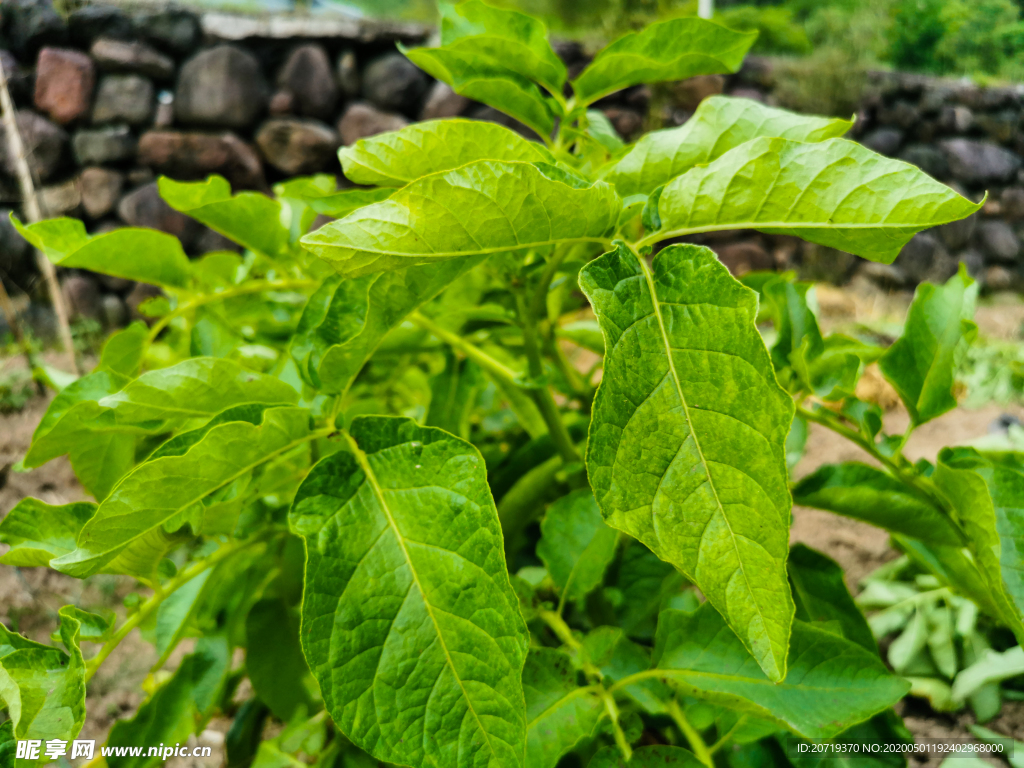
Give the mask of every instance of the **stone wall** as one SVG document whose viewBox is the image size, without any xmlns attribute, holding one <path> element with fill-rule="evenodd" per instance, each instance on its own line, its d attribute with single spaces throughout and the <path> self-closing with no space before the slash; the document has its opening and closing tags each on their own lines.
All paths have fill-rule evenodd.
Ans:
<svg viewBox="0 0 1024 768">
<path fill-rule="evenodd" d="M 340 174 L 337 147 L 421 119 L 460 115 L 495 120 L 529 132 L 493 110 L 467 100 L 426 76 L 395 51 L 394 42 L 422 43 L 429 31 L 415 26 L 364 23 L 336 18 L 252 18 L 213 13 L 200 15 L 175 7 L 133 11 L 92 4 L 62 20 L 44 0 L 2 0 L 0 7 L 0 57 L 7 72 L 46 214 L 79 216 L 92 233 L 127 224 L 157 228 L 179 236 L 190 255 L 231 246 L 222 237 L 167 207 L 157 195 L 155 179 L 160 173 L 186 180 L 221 173 L 238 189 L 268 190 L 279 178 L 317 172 Z M 750 232 L 717 233 L 703 238 L 733 270 L 796 268 L 807 277 L 843 282 L 858 271 L 885 287 L 911 287 L 923 279 L 942 280 L 954 272 L 960 260 L 992 290 L 1024 287 L 1020 237 L 1024 232 L 1024 126 L 1024 88 L 981 88 L 969 83 L 898 74 L 873 74 L 852 136 L 877 151 L 912 162 L 978 201 L 987 189 L 991 196 L 979 217 L 918 235 L 893 266 L 873 265 L 834 250 Z M 666 86 L 631 88 L 598 103 L 624 138 L 633 140 L 648 125 L 681 125 L 706 95 L 724 92 L 776 103 L 776 62 L 752 57 L 737 76 L 696 78 Z M 30 250 L 5 220 L 19 199 L 12 158 L 0 134 L 0 274 L 11 293 L 46 304 Z M 146 287 L 71 271 L 63 276 L 72 313 L 112 324 L 123 322 L 146 292 Z M 586 55 L 578 44 L 562 43 L 555 46 L 573 74 L 586 64 Z"/>
</svg>

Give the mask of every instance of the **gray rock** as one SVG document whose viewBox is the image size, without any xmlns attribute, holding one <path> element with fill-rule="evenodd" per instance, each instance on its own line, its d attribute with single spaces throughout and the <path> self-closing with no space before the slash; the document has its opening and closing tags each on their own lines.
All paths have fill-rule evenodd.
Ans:
<svg viewBox="0 0 1024 768">
<path fill-rule="evenodd" d="M 1011 227 L 1005 222 L 1000 220 L 985 220 L 978 225 L 976 239 L 985 254 L 992 260 L 1002 262 L 1011 262 L 1015 261 L 1020 252 L 1021 244 Z"/>
<path fill-rule="evenodd" d="M 877 111 L 876 118 L 879 124 L 883 126 L 894 127 L 906 131 L 916 125 L 920 117 L 917 107 L 908 101 L 899 100 L 889 106 L 883 107 Z"/>
<path fill-rule="evenodd" d="M 123 122 L 132 125 L 141 125 L 149 123 L 153 115 L 154 95 L 154 87 L 152 81 L 139 75 L 107 75 L 101 79 L 93 107 L 92 122 L 99 124 L 113 122 Z"/>
<path fill-rule="evenodd" d="M 231 133 L 212 134 L 204 133 L 191 133 L 161 130 L 151 130 L 143 134 L 139 142 L 138 162 L 160 173 L 165 173 L 175 178 L 186 179 L 204 178 L 211 173 L 218 173 L 226 177 L 236 189 L 263 189 L 266 185 L 260 160 L 254 150 Z"/>
<path fill-rule="evenodd" d="M 8 88 L 16 105 L 30 104 L 34 96 L 34 71 L 27 67 L 23 67 L 8 50 L 0 49 L 0 59 L 8 79 Z"/>
<path fill-rule="evenodd" d="M 17 58 L 27 61 L 33 59 L 39 48 L 45 45 L 63 45 L 68 39 L 66 23 L 47 0 L 4 0 L 2 9 L 6 28 L 6 34 L 11 49 Z"/>
<path fill-rule="evenodd" d="M 1020 275 L 1016 271 L 1000 265 L 995 265 L 985 269 L 984 283 L 987 288 L 992 291 L 1004 291 L 1018 289 L 1021 283 Z"/>
<path fill-rule="evenodd" d="M 942 131 L 949 133 L 963 134 L 968 132 L 974 125 L 974 116 L 970 109 L 964 106 L 946 106 L 941 109 L 939 120 L 939 126 Z"/>
<path fill-rule="evenodd" d="M 799 273 L 802 279 L 827 282 L 836 285 L 841 285 L 846 282 L 857 265 L 858 259 L 852 254 L 822 245 L 806 242 L 797 243 L 800 255 Z"/>
<path fill-rule="evenodd" d="M 1000 203 L 1003 216 L 1012 221 L 1018 221 L 1024 219 L 1024 188 L 1017 186 L 1004 189 L 1000 197 Z"/>
<path fill-rule="evenodd" d="M 66 215 L 77 208 L 81 202 L 80 190 L 76 179 L 71 179 L 58 184 L 42 187 L 39 191 L 38 199 L 44 217 L 56 217 Z"/>
<path fill-rule="evenodd" d="M 947 179 L 950 174 L 949 164 L 944 153 L 933 145 L 917 143 L 906 146 L 899 154 L 899 159 L 916 166 L 926 173 L 934 178 L 941 180 Z"/>
<path fill-rule="evenodd" d="M 471 103 L 469 99 L 456 93 L 448 84 L 441 81 L 436 81 L 431 88 L 420 116 L 420 120 L 431 120 L 445 118 L 456 117 L 464 113 Z"/>
<path fill-rule="evenodd" d="M 96 38 L 103 37 L 114 39 L 129 39 L 132 34 L 132 24 L 127 15 L 118 7 L 109 5 L 88 5 L 70 12 L 67 21 L 71 44 L 79 48 L 88 49 Z"/>
<path fill-rule="evenodd" d="M 244 250 L 242 247 L 219 233 L 207 227 L 203 227 L 201 232 L 195 241 L 194 247 L 196 254 L 202 254 L 217 251 L 229 251 L 240 253 Z"/>
<path fill-rule="evenodd" d="M 858 274 L 866 278 L 871 282 L 884 290 L 899 289 L 912 283 L 901 269 L 894 264 L 885 264 L 870 262 L 862 262 L 858 268 Z"/>
<path fill-rule="evenodd" d="M 1018 112 L 1014 110 L 1003 110 L 993 113 L 983 113 L 976 116 L 975 122 L 988 136 L 992 141 L 1002 144 L 1010 142 L 1020 125 L 1020 117 Z"/>
<path fill-rule="evenodd" d="M 287 118 L 277 118 L 266 121 L 256 134 L 256 142 L 263 156 L 271 165 L 287 175 L 305 174 L 328 170 L 335 171 L 337 166 L 335 154 L 339 144 L 338 134 L 326 125 L 316 120 Z"/>
<path fill-rule="evenodd" d="M 359 96 L 361 88 L 361 80 L 355 53 L 350 50 L 346 50 L 341 53 L 338 59 L 336 67 L 336 81 L 341 94 L 348 100 Z"/>
<path fill-rule="evenodd" d="M 123 197 L 118 205 L 118 214 L 123 221 L 132 226 L 156 229 L 178 237 L 187 246 L 198 233 L 200 225 L 189 217 L 173 209 L 160 197 L 156 182 L 138 188 Z"/>
<path fill-rule="evenodd" d="M 408 125 L 408 121 L 401 115 L 383 112 L 368 104 L 359 102 L 349 105 L 338 124 L 338 131 L 342 144 L 346 146 L 353 144 L 360 139 L 390 131 L 398 130 Z"/>
<path fill-rule="evenodd" d="M 1021 165 L 1021 160 L 1013 153 L 994 144 L 964 139 L 953 139 L 940 142 L 940 147 L 945 154 L 953 177 L 969 185 L 982 185 L 995 182 L 1005 182 L 1012 178 Z"/>
<path fill-rule="evenodd" d="M 903 139 L 903 133 L 895 128 L 878 128 L 865 135 L 861 143 L 870 149 L 881 154 L 889 156 L 894 156 L 902 143 Z"/>
<path fill-rule="evenodd" d="M 430 82 L 426 74 L 400 53 L 395 52 L 376 58 L 364 69 L 362 81 L 363 97 L 381 110 L 399 112 L 412 116 L 418 114 Z"/>
<path fill-rule="evenodd" d="M 79 179 L 79 185 L 81 193 L 82 206 L 88 216 L 94 219 L 100 218 L 111 212 L 120 196 L 124 180 L 122 174 L 112 170 L 100 167 L 88 167 L 83 170 Z"/>
<path fill-rule="evenodd" d="M 725 265 L 734 276 L 741 276 L 751 271 L 769 270 L 774 269 L 774 262 L 771 255 L 758 242 L 746 241 L 718 246 L 715 250 L 719 260 Z"/>
<path fill-rule="evenodd" d="M 60 168 L 65 145 L 67 141 L 67 134 L 55 124 L 34 112 L 22 109 L 17 112 L 17 123 L 30 168 L 35 176 L 42 181 L 46 181 Z M 8 146 L 5 132 L 0 131 L 0 154 L 3 169 L 11 178 L 16 178 L 17 173 L 14 154 Z"/>
<path fill-rule="evenodd" d="M 93 279 L 81 274 L 73 274 L 65 278 L 61 284 L 61 291 L 71 319 L 79 318 L 100 319 L 100 296 L 99 287 Z"/>
<path fill-rule="evenodd" d="M 943 225 L 936 229 L 942 241 L 947 248 L 954 251 L 962 248 L 967 245 L 975 231 L 978 219 L 978 214 L 973 214 L 966 218 Z"/>
<path fill-rule="evenodd" d="M 936 269 L 948 268 L 950 262 L 956 263 L 937 237 L 932 232 L 924 232 L 915 235 L 901 251 L 894 262 L 894 266 L 898 268 L 906 278 L 909 283 L 916 284 L 929 279 Z"/>
<path fill-rule="evenodd" d="M 141 74 L 159 80 L 169 80 L 174 75 L 174 61 L 167 56 L 142 43 L 101 38 L 95 41 L 89 52 L 102 70 L 110 72 L 124 72 Z"/>
<path fill-rule="evenodd" d="M 981 252 L 975 249 L 969 249 L 960 254 L 958 261 L 965 266 L 970 276 L 975 279 L 983 282 L 985 278 L 985 259 Z"/>
<path fill-rule="evenodd" d="M 182 8 L 168 7 L 149 13 L 139 13 L 134 17 L 136 28 L 149 42 L 159 48 L 177 56 L 188 54 L 199 44 L 201 31 L 198 16 Z"/>
<path fill-rule="evenodd" d="M 177 122 L 189 125 L 220 126 L 235 128 L 247 128 L 266 110 L 268 90 L 258 61 L 252 54 L 233 45 L 224 44 L 199 53 L 184 64 L 179 74 L 175 96 L 175 111 Z"/>
<path fill-rule="evenodd" d="M 305 44 L 293 50 L 286 60 L 277 77 L 277 87 L 292 96 L 291 112 L 297 115 L 329 121 L 334 115 L 338 99 L 338 90 L 336 86 L 328 57 L 323 47 L 317 44 Z"/>
<path fill-rule="evenodd" d="M 92 129 L 77 130 L 72 139 L 72 146 L 75 159 L 79 165 L 100 165 L 106 163 L 115 163 L 127 160 L 135 155 L 137 143 L 128 126 L 118 125 Z"/>
<path fill-rule="evenodd" d="M 106 294 L 101 298 L 100 303 L 99 313 L 101 321 L 106 328 L 117 328 L 124 325 L 128 316 L 128 311 L 123 300 L 118 296 L 114 294 Z"/>
</svg>

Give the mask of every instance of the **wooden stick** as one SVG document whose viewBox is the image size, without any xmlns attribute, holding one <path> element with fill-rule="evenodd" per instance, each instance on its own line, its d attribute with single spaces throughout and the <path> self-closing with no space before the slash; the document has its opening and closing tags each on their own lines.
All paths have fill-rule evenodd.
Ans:
<svg viewBox="0 0 1024 768">
<path fill-rule="evenodd" d="M 0 62 L 0 107 L 10 153 L 13 157 L 23 201 L 23 213 L 30 224 L 43 220 L 43 213 L 35 189 L 23 142 L 16 120 L 16 112 L 9 92 L 7 77 L 2 62 Z M 57 278 L 55 267 L 42 252 L 37 250 L 36 255 L 38 267 L 47 284 L 57 320 L 60 336 L 71 365 L 71 369 L 76 375 L 80 375 L 69 325 L 67 310 Z"/>
</svg>

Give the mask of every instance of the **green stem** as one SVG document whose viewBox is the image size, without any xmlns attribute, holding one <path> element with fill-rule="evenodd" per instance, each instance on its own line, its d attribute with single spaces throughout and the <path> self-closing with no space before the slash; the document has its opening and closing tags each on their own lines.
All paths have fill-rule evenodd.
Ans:
<svg viewBox="0 0 1024 768">
<path fill-rule="evenodd" d="M 427 317 L 419 312 L 413 312 L 408 319 L 450 346 L 462 352 L 466 357 L 479 365 L 487 371 L 512 386 L 520 387 L 519 374 L 492 357 L 475 345 L 458 335 L 443 328 Z"/>
<path fill-rule="evenodd" d="M 151 328 L 147 341 L 152 342 L 173 319 L 186 314 L 201 306 L 242 295 L 278 290 L 289 290 L 315 288 L 319 283 L 313 280 L 305 279 L 295 279 L 291 280 L 265 281 L 255 281 L 214 293 L 198 297 L 176 308 L 156 321 Z"/>
<path fill-rule="evenodd" d="M 619 712 L 613 696 L 602 686 L 598 686 L 597 691 L 604 704 L 612 725 L 613 735 L 615 741 L 626 762 L 630 762 L 632 755 L 632 749 L 623 731 L 619 722 Z"/>
<path fill-rule="evenodd" d="M 739 728 L 745 723 L 747 716 L 742 714 L 737 719 L 733 726 L 724 734 L 716 740 L 713 744 L 708 747 L 708 752 L 709 756 L 713 755 L 725 745 L 734 735 Z"/>
<path fill-rule="evenodd" d="M 713 768 L 713 762 L 711 753 L 700 734 L 687 720 L 677 701 L 673 698 L 668 705 L 668 712 L 689 743 L 696 758 L 708 768 Z"/>
<path fill-rule="evenodd" d="M 577 651 L 582 648 L 581 643 L 574 637 L 570 628 L 558 612 L 542 609 L 537 612 L 538 617 L 545 622 L 560 641 L 564 644 Z"/>
<path fill-rule="evenodd" d="M 162 585 L 158 586 L 154 594 L 139 607 L 137 611 L 127 618 L 110 639 L 104 644 L 96 655 L 86 662 L 85 681 L 89 681 L 103 662 L 131 631 L 144 622 L 162 603 L 171 594 L 206 570 L 242 550 L 265 540 L 270 534 L 269 532 L 244 541 L 230 541 L 205 558 L 196 562 Z"/>
</svg>

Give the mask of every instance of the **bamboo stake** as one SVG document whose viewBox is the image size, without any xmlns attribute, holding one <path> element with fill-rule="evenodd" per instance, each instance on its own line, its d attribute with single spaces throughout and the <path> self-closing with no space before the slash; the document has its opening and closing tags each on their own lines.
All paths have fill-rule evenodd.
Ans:
<svg viewBox="0 0 1024 768">
<path fill-rule="evenodd" d="M 43 220 L 43 214 L 35 189 L 23 142 L 17 125 L 15 109 L 9 92 L 7 77 L 2 62 L 0 62 L 0 110 L 10 152 L 14 160 L 23 202 L 23 213 L 30 224 Z M 66 308 L 57 278 L 55 267 L 42 252 L 37 250 L 36 255 L 38 267 L 47 284 L 57 320 L 60 338 L 70 361 L 72 373 L 80 374 L 74 350 Z"/>
</svg>

